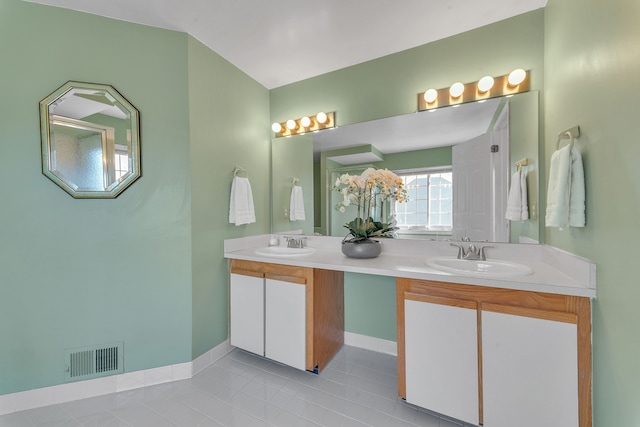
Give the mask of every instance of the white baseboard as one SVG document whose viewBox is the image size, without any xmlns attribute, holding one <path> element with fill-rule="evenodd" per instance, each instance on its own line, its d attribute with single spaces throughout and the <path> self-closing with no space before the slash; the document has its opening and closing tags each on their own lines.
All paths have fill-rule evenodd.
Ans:
<svg viewBox="0 0 640 427">
<path fill-rule="evenodd" d="M 344 331 L 344 341 L 345 345 L 361 348 L 390 355 L 397 356 L 397 342 L 353 333 Z"/>
<path fill-rule="evenodd" d="M 228 339 L 191 362 L 177 364 L 88 380 L 69 383 L 3 395 L 0 395 L 0 415 L 82 399 L 93 397 L 191 378 L 225 355 L 232 350 Z"/>
</svg>

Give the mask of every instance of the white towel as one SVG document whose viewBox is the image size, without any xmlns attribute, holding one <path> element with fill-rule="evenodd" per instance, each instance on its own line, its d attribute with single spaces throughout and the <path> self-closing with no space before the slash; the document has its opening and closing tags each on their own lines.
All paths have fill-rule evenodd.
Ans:
<svg viewBox="0 0 640 427">
<path fill-rule="evenodd" d="M 293 185 L 290 200 L 290 221 L 301 221 L 305 220 L 305 215 L 303 194 L 302 187 L 298 185 Z"/>
<path fill-rule="evenodd" d="M 527 190 L 526 179 L 526 174 L 520 170 L 512 176 L 510 188 L 508 196 L 507 207 L 505 217 L 506 219 L 516 221 L 523 221 L 529 219 Z"/>
<path fill-rule="evenodd" d="M 547 227 L 557 227 L 561 228 L 570 226 L 585 227 L 585 197 L 584 174 L 581 155 L 578 149 L 567 145 L 558 150 L 552 155 L 550 167 L 545 221 Z"/>
<path fill-rule="evenodd" d="M 585 215 L 585 188 L 584 173 L 581 152 L 574 146 L 571 152 L 572 159 L 571 178 L 570 200 L 569 209 L 569 225 L 572 227 L 584 227 L 586 222 Z"/>
<path fill-rule="evenodd" d="M 230 223 L 234 223 L 236 226 L 246 224 L 253 223 L 256 221 L 255 216 L 252 192 L 248 178 L 235 176 L 232 182 L 230 198 L 229 221 Z"/>
</svg>

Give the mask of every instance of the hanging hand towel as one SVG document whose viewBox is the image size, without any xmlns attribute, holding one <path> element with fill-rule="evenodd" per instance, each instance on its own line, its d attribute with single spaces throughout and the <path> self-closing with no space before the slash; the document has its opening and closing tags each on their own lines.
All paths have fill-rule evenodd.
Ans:
<svg viewBox="0 0 640 427">
<path fill-rule="evenodd" d="M 577 148 L 568 145 L 553 153 L 551 160 L 547 198 L 547 206 L 545 219 L 547 227 L 557 227 L 561 228 L 570 226 L 577 227 L 585 227 L 585 214 L 584 210 L 585 200 L 584 174 L 580 152 Z"/>
<path fill-rule="evenodd" d="M 232 182 L 230 199 L 229 220 L 230 223 L 234 223 L 236 226 L 246 224 L 253 223 L 256 221 L 251 187 L 248 178 L 235 176 Z"/>
<path fill-rule="evenodd" d="M 305 220 L 305 215 L 303 195 L 302 187 L 298 185 L 293 185 L 292 189 L 290 201 L 290 221 L 301 221 Z"/>
<path fill-rule="evenodd" d="M 569 226 L 576 227 L 585 227 L 585 191 L 584 172 L 581 153 L 580 153 L 579 149 L 574 146 L 571 152 L 572 165 L 571 168 L 571 185 L 570 192 L 569 215 Z"/>
<path fill-rule="evenodd" d="M 547 227 L 567 227 L 569 224 L 569 207 L 571 180 L 571 160 L 570 145 L 566 145 L 553 153 L 550 164 L 548 190 L 547 191 L 547 201 L 545 221 Z"/>
<path fill-rule="evenodd" d="M 513 175 L 511 180 L 511 184 L 508 196 L 507 206 L 505 218 L 509 220 L 518 221 L 528 220 L 529 218 L 527 197 L 526 174 L 520 170 Z"/>
</svg>

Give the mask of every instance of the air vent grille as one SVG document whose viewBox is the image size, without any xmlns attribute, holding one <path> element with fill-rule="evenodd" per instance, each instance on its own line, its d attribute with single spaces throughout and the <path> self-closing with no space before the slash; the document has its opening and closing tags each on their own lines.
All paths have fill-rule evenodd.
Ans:
<svg viewBox="0 0 640 427">
<path fill-rule="evenodd" d="M 113 344 L 102 345 L 65 350 L 65 381 L 74 381 L 100 377 L 124 372 L 123 371 L 123 342 Z"/>
</svg>

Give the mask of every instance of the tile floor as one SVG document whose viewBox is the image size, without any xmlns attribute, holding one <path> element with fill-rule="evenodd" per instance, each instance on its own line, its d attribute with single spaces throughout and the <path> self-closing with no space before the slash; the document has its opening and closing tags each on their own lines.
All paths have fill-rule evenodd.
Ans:
<svg viewBox="0 0 640 427">
<path fill-rule="evenodd" d="M 299 371 L 236 349 L 191 379 L 66 403 L 0 416 L 0 427 L 66 426 L 114 427 L 119 426 L 148 427 L 234 426 L 243 427 L 282 426 L 318 426 L 339 427 L 344 426 L 419 427 L 460 427 L 457 423 L 417 409 L 397 398 L 396 357 L 352 347 L 344 346 L 320 375 Z"/>
</svg>

